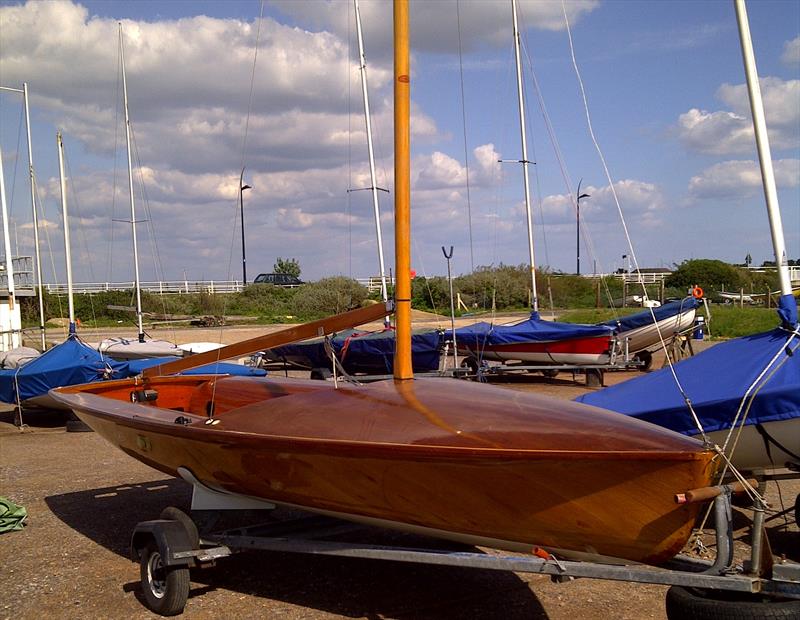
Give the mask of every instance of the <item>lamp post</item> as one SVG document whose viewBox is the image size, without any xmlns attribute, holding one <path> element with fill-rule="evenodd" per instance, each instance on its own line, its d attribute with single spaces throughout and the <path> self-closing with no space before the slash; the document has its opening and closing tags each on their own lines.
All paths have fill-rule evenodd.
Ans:
<svg viewBox="0 0 800 620">
<path fill-rule="evenodd" d="M 580 199 L 590 197 L 588 193 L 580 194 L 580 187 L 582 182 L 582 178 L 578 184 L 576 204 L 576 247 L 577 269 L 576 268 L 577 275 L 580 275 Z"/>
<path fill-rule="evenodd" d="M 244 190 L 253 189 L 250 185 L 243 184 L 243 177 L 245 168 L 243 167 L 240 175 L 239 192 L 240 211 L 241 219 L 242 252 L 242 264 L 243 284 L 243 288 L 247 286 L 246 265 L 246 254 L 245 231 L 244 219 L 243 200 L 243 194 Z"/>
</svg>

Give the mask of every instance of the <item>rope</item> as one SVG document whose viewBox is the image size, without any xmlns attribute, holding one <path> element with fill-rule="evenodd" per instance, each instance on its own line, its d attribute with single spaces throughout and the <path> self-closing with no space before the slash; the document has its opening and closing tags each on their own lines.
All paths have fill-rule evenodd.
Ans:
<svg viewBox="0 0 800 620">
<path fill-rule="evenodd" d="M 254 51 L 247 110 L 242 142 L 242 146 L 240 162 L 240 170 L 244 170 L 245 165 L 247 142 L 253 100 L 255 76 L 263 17 L 264 5 L 264 0 L 261 0 Z M 237 199 L 235 200 L 233 224 L 231 228 L 231 234 L 230 249 L 227 270 L 229 279 L 232 271 L 233 252 L 237 227 L 236 224 L 239 219 L 238 198 L 241 192 L 240 186 L 237 185 Z M 215 398 L 217 382 L 215 380 L 212 386 L 211 402 L 215 403 Z M 222 312 L 226 314 L 228 298 L 224 297 Z M 219 341 L 221 342 L 223 338 L 223 325 L 219 325 Z M 220 363 L 220 349 L 217 349 L 216 364 Z M 242 286 L 247 286 L 244 282 Z"/>
<path fill-rule="evenodd" d="M 739 407 L 730 428 L 722 449 L 726 451 L 735 430 L 736 434 L 729 454 L 733 455 L 744 427 L 754 400 L 763 387 L 767 385 L 776 372 L 787 362 L 790 356 L 795 354 L 800 347 L 800 343 L 796 344 L 793 349 L 789 349 L 792 340 L 800 335 L 800 328 L 796 328 L 789 335 L 787 342 L 781 344 L 781 346 L 762 371 L 750 385 L 743 396 Z M 778 363 L 780 356 L 786 356 Z M 741 415 L 741 424 L 738 423 Z M 739 428 L 736 432 L 737 423 Z"/>
<path fill-rule="evenodd" d="M 464 155 L 466 179 L 467 210 L 470 247 L 470 268 L 473 273 L 475 268 L 474 262 L 472 222 L 469 171 L 469 162 L 467 140 L 465 101 L 463 65 L 462 40 L 461 24 L 460 19 L 460 1 L 456 0 L 456 13 L 457 19 L 458 41 L 459 68 L 462 120 L 463 135 L 464 141 Z"/>
<path fill-rule="evenodd" d="M 644 302 L 648 300 L 647 291 L 641 273 L 633 245 L 617 193 L 604 156 L 594 133 L 586 93 L 577 63 L 569 21 L 564 0 L 562 0 L 562 10 L 564 17 L 573 67 L 577 78 L 584 106 L 588 129 L 591 139 L 600 159 L 623 229 L 630 253 L 644 293 Z M 711 444 L 694 409 L 691 402 L 676 373 L 664 339 L 655 316 L 654 310 L 648 303 L 647 305 L 656 328 L 661 346 L 665 353 L 669 369 L 697 428 L 706 444 Z"/>
</svg>

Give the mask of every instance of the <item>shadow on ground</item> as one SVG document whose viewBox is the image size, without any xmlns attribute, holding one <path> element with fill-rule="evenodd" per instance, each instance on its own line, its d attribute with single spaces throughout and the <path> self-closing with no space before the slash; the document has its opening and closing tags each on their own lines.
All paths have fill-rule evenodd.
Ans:
<svg viewBox="0 0 800 620">
<path fill-rule="evenodd" d="M 507 619 L 547 620 L 546 612 L 526 582 L 512 572 L 413 564 L 373 560 L 338 558 L 288 553 L 253 551 L 222 559 L 214 567 L 192 570 L 192 586 L 188 607 L 192 606 L 192 598 L 199 597 L 215 589 L 223 589 L 351 617 L 433 618 L 498 617 L 498 611 Z M 127 558 L 130 536 L 137 522 L 157 518 L 164 507 L 173 505 L 186 510 L 190 502 L 191 487 L 181 480 L 167 479 L 144 483 L 88 490 L 47 497 L 46 502 L 55 515 L 70 527 L 107 549 Z M 442 548 L 450 543 L 366 527 L 362 540 L 371 544 Z M 140 600 L 139 583 L 133 581 L 122 585 L 126 591 L 133 591 Z"/>
</svg>

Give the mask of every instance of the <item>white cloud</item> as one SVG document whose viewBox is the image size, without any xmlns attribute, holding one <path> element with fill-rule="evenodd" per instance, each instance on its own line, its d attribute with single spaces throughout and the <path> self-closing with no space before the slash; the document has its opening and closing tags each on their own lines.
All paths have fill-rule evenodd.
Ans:
<svg viewBox="0 0 800 620">
<path fill-rule="evenodd" d="M 581 217 L 606 221 L 618 219 L 616 204 L 614 200 L 615 192 L 624 214 L 641 217 L 645 214 L 654 214 L 664 209 L 665 201 L 661 188 L 656 184 L 630 179 L 625 179 L 614 182 L 614 193 L 610 186 L 596 187 L 589 185 L 582 189 L 582 193 L 586 193 L 590 196 L 581 200 Z M 550 195 L 543 200 L 543 205 L 547 213 L 552 216 L 564 218 L 573 218 L 575 214 L 574 207 L 574 196 L 560 195 Z"/>
<path fill-rule="evenodd" d="M 257 26 L 251 22 L 202 16 L 154 22 L 123 20 L 131 118 L 143 164 L 203 172 L 218 171 L 221 164 L 233 168 L 241 161 Z M 263 20 L 248 129 L 248 164 L 276 169 L 295 169 L 319 165 L 338 165 L 347 159 L 349 144 L 364 143 L 358 67 L 346 40 L 327 32 L 308 32 L 267 18 Z M 79 139 L 91 153 L 106 155 L 125 141 L 120 126 L 121 93 L 117 78 L 118 32 L 116 20 L 91 16 L 85 7 L 63 0 L 0 7 L 0 72 L 7 83 L 29 82 L 33 106 L 64 131 L 67 139 Z M 391 63 L 370 63 L 371 106 L 377 135 L 391 136 Z M 412 106 L 412 129 L 416 140 L 437 137 L 436 123 L 416 105 Z M 366 149 L 353 151 L 359 161 L 366 157 Z"/>
<path fill-rule="evenodd" d="M 414 2 L 409 14 L 412 37 L 412 51 L 435 52 L 458 52 L 459 34 L 455 14 L 458 7 L 461 29 L 461 40 L 464 51 L 471 51 L 486 45 L 507 45 L 510 39 L 509 26 L 511 17 L 510 2 L 459 2 L 457 7 L 456 0 L 437 0 L 432 2 Z M 355 29 L 352 6 L 346 12 L 338 2 L 298 2 L 294 0 L 279 0 L 273 3 L 280 10 L 313 28 L 325 29 L 336 33 L 342 38 Z M 368 60 L 376 58 L 388 58 L 391 50 L 392 21 L 387 2 L 362 0 L 360 9 Z M 522 28 L 531 27 L 546 30 L 559 31 L 565 28 L 561 2 L 542 2 L 538 0 L 519 0 L 518 11 Z M 572 26 L 600 5 L 599 0 L 572 0 L 565 5 Z"/>
<path fill-rule="evenodd" d="M 693 197 L 702 199 L 719 198 L 727 198 L 737 196 L 754 196 L 762 189 L 762 179 L 759 164 L 755 161 L 747 161 L 735 160 L 716 164 L 706 169 L 699 175 L 692 177 L 689 183 L 689 192 Z M 784 159 L 773 161 L 776 183 L 780 187 L 798 187 L 800 183 L 800 159 Z"/>
<path fill-rule="evenodd" d="M 718 155 L 726 155 L 751 152 L 755 146 L 746 85 L 722 84 L 716 94 L 731 110 L 711 112 L 694 108 L 683 114 L 678 118 L 677 133 L 682 143 L 691 150 L 702 153 Z M 760 82 L 771 146 L 777 149 L 796 148 L 800 142 L 800 80 L 784 80 L 774 77 L 764 77 Z"/>
<path fill-rule="evenodd" d="M 792 40 L 785 42 L 781 59 L 784 64 L 791 66 L 795 66 L 800 65 L 800 35 Z"/>
</svg>

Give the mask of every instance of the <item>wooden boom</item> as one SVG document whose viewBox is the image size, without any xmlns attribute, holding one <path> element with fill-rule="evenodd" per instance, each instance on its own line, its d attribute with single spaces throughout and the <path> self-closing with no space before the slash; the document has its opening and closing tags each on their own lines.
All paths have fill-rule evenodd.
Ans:
<svg viewBox="0 0 800 620">
<path fill-rule="evenodd" d="M 393 311 L 393 302 L 386 302 L 372 305 L 311 322 L 306 323 L 268 334 L 250 339 L 200 354 L 196 354 L 177 360 L 145 369 L 141 375 L 145 378 L 173 374 L 189 369 L 231 358 L 244 356 L 260 351 L 284 345 L 289 343 L 323 335 L 381 319 Z"/>
</svg>

